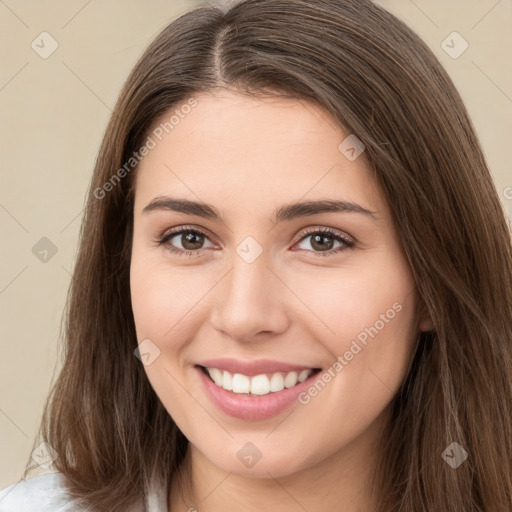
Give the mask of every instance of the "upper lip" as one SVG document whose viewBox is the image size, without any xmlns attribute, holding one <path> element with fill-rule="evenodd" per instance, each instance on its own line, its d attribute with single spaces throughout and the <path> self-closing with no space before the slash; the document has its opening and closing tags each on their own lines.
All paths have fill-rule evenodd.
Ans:
<svg viewBox="0 0 512 512">
<path fill-rule="evenodd" d="M 249 376 L 252 376 L 269 373 L 299 371 L 316 368 L 312 366 L 308 365 L 293 364 L 279 361 L 262 359 L 249 361 L 229 358 L 205 359 L 197 364 L 204 367 L 215 368 L 233 373 L 238 373 Z"/>
</svg>

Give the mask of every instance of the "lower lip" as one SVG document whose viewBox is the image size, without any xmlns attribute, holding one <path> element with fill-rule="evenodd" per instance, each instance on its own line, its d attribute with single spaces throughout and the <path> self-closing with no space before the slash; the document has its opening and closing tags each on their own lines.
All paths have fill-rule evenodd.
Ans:
<svg viewBox="0 0 512 512">
<path fill-rule="evenodd" d="M 297 399 L 299 394 L 304 391 L 311 385 L 311 381 L 315 379 L 318 373 L 316 372 L 311 375 L 304 381 L 290 388 L 286 388 L 278 392 L 272 392 L 266 395 L 257 395 L 237 394 L 226 390 L 216 385 L 204 372 L 199 366 L 193 368 L 197 371 L 207 393 L 213 402 L 225 413 L 231 416 L 247 420 L 260 420 L 275 416 L 290 407 Z"/>
</svg>

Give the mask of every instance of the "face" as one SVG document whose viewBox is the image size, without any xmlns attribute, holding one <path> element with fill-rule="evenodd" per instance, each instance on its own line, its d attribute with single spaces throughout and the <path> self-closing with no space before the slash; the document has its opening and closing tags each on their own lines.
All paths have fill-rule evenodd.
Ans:
<svg viewBox="0 0 512 512">
<path fill-rule="evenodd" d="M 225 92 L 195 98 L 157 120 L 149 133 L 154 143 L 137 170 L 131 267 L 131 297 L 136 329 L 147 376 L 158 397 L 197 453 L 215 467 L 243 476 L 286 476 L 322 463 L 377 436 L 391 400 L 404 379 L 418 333 L 427 328 L 426 321 L 415 317 L 416 295 L 414 280 L 391 220 L 389 208 L 371 173 L 363 152 L 358 158 L 355 144 L 325 111 L 310 103 L 287 99 L 262 99 Z M 179 114 L 166 135 L 160 126 L 178 110 Z"/>
</svg>

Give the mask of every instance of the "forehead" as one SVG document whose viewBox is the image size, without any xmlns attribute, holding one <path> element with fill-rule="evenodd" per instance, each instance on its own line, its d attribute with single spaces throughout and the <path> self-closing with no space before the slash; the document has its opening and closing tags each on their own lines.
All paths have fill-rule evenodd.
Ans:
<svg viewBox="0 0 512 512">
<path fill-rule="evenodd" d="M 345 132 L 328 113 L 315 104 L 300 100 L 269 97 L 255 97 L 224 91 L 219 93 L 198 95 L 175 106 L 154 122 L 149 133 L 155 145 L 143 159 L 137 171 L 136 196 L 136 208 L 140 209 L 145 205 L 137 204 L 158 195 L 171 195 L 203 200 L 222 207 L 228 204 L 246 210 L 253 207 L 273 209 L 274 204 L 300 199 L 311 200 L 319 198 L 346 199 L 363 203 L 373 210 L 383 207 L 380 194 L 370 174 L 368 165 L 363 153 L 354 160 L 349 160 L 339 147 L 351 134 Z"/>
</svg>

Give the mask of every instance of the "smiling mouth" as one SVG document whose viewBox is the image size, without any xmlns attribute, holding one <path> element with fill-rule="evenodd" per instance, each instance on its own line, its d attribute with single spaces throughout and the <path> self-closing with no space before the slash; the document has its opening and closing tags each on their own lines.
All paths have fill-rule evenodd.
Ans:
<svg viewBox="0 0 512 512">
<path fill-rule="evenodd" d="M 211 368 L 197 365 L 205 375 L 219 387 L 236 394 L 255 396 L 259 396 L 277 393 L 285 389 L 291 388 L 313 377 L 322 370 L 318 368 L 312 368 L 303 370 L 299 372 L 294 371 L 269 373 L 252 376 L 245 375 L 240 373 L 234 373 L 216 368 Z"/>
</svg>

